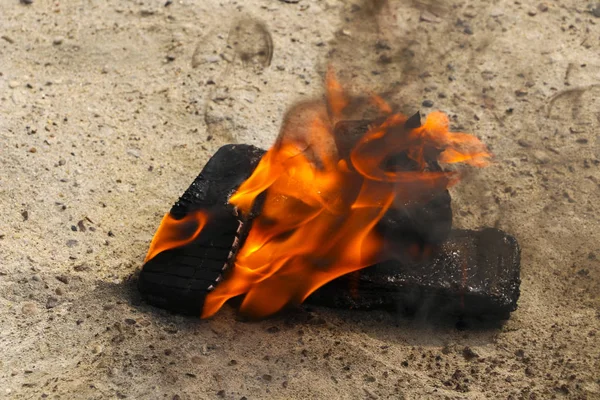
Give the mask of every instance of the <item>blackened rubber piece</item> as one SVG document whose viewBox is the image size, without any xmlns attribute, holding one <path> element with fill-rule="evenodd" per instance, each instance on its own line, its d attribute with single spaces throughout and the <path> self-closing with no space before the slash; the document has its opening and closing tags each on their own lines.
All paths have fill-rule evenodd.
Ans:
<svg viewBox="0 0 600 400">
<path fill-rule="evenodd" d="M 193 211 L 201 210 L 207 211 L 210 216 L 206 225 L 194 241 L 185 246 L 161 252 L 144 265 L 139 277 L 138 288 L 148 303 L 179 313 L 200 315 L 206 294 L 222 279 L 222 275 L 236 249 L 235 243 L 240 222 L 236 216 L 233 208 L 228 202 L 230 195 L 249 177 L 265 151 L 250 145 L 227 145 L 220 148 L 209 161 L 199 175 L 172 208 L 169 213 L 176 219 L 181 219 Z"/>
<path fill-rule="evenodd" d="M 392 260 L 377 264 L 353 274 L 347 275 L 329 283 L 315 292 L 307 301 L 312 304 L 341 308 L 364 309 L 396 309 L 404 312 L 439 316 L 480 317 L 491 319 L 505 319 L 516 309 L 520 291 L 520 248 L 515 238 L 497 229 L 487 228 L 479 231 L 469 230 L 453 230 L 449 238 L 426 259 L 419 262 Z"/>
<path fill-rule="evenodd" d="M 177 219 L 182 218 L 190 212 L 201 209 L 206 210 L 214 207 L 233 211 L 233 207 L 227 203 L 230 196 L 253 172 L 265 151 L 254 146 L 241 144 L 223 146 L 212 156 L 198 176 L 169 212 Z"/>
</svg>

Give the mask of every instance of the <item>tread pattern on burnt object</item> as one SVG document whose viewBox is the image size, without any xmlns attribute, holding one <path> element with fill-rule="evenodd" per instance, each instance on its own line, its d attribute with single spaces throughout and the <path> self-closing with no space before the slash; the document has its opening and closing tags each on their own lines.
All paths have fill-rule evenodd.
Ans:
<svg viewBox="0 0 600 400">
<path fill-rule="evenodd" d="M 223 272 L 239 244 L 238 237 L 241 224 L 228 200 L 230 196 L 253 171 L 265 151 L 250 145 L 227 145 L 220 148 L 210 160 L 195 180 L 170 210 L 170 214 L 177 219 L 181 219 L 192 211 L 203 210 L 209 211 L 210 217 L 206 225 L 195 240 L 191 244 L 161 252 L 144 265 L 139 277 L 138 289 L 147 302 L 156 306 L 180 313 L 197 315 L 201 313 L 205 296 L 222 278 Z"/>
<path fill-rule="evenodd" d="M 419 262 L 392 260 L 377 264 L 359 272 L 358 281 L 350 282 L 351 276 L 342 277 L 320 289 L 307 300 L 311 303 L 342 308 L 367 309 L 399 309 L 408 313 L 418 313 L 428 315 L 450 315 L 470 317 L 482 317 L 490 319 L 505 319 L 516 309 L 520 291 L 520 248 L 515 238 L 497 229 L 487 228 L 480 231 L 466 230 L 453 230 L 449 238 L 434 253 L 430 259 Z"/>
</svg>

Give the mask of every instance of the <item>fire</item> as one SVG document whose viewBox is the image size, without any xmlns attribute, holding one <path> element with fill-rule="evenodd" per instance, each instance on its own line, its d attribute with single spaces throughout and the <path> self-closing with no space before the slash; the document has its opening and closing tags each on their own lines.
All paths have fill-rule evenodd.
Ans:
<svg viewBox="0 0 600 400">
<path fill-rule="evenodd" d="M 167 250 L 183 246 L 192 242 L 196 239 L 206 224 L 208 216 L 204 211 L 195 211 L 188 214 L 181 219 L 177 219 L 169 213 L 164 216 L 153 238 L 144 262 L 148 261 L 160 253 Z"/>
<path fill-rule="evenodd" d="M 424 193 L 442 191 L 458 182 L 459 173 L 430 167 L 439 162 L 444 164 L 463 163 L 478 167 L 486 166 L 491 156 L 485 145 L 475 137 L 464 133 L 450 133 L 448 117 L 439 111 L 429 114 L 424 123 L 397 113 L 382 99 L 376 96 L 371 98 L 381 117 L 368 125 L 366 131 L 355 137 L 340 131 L 338 124 L 355 100 L 347 95 L 330 70 L 328 74 L 326 100 L 299 104 L 289 112 L 277 142 L 264 156 L 254 172 L 239 188 L 229 201 L 246 216 L 253 207 L 261 206 L 260 214 L 253 221 L 248 235 L 225 279 L 206 297 L 202 318 L 213 316 L 228 299 L 243 295 L 240 312 L 255 317 L 263 317 L 277 312 L 288 305 L 301 303 L 318 288 L 335 278 L 372 265 L 385 259 L 384 240 L 374 227 L 390 207 L 410 201 L 418 201 Z M 161 251 L 190 242 L 200 231 L 206 220 L 204 213 L 184 218 L 198 218 L 193 234 L 185 238 L 173 237 L 166 245 L 156 246 L 154 239 L 147 259 Z M 158 230 L 169 232 L 173 225 L 183 223 L 166 216 Z M 393 160 L 400 154 L 417 167 L 406 169 Z"/>
</svg>

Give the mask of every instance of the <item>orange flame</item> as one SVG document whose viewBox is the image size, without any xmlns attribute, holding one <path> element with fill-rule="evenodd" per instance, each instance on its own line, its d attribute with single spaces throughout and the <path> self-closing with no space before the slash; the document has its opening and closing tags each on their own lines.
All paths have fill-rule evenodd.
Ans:
<svg viewBox="0 0 600 400">
<path fill-rule="evenodd" d="M 464 163 L 479 167 L 487 165 L 491 156 L 486 147 L 476 138 L 467 134 L 449 132 L 449 119 L 440 112 L 431 112 L 422 126 L 416 128 L 404 127 L 408 119 L 400 114 L 393 114 L 388 104 L 376 95 L 371 100 L 386 117 L 381 123 L 371 124 L 366 133 L 356 139 L 347 156 L 337 147 L 335 125 L 350 102 L 330 69 L 327 75 L 327 104 L 317 102 L 300 104 L 289 113 L 277 142 L 264 156 L 251 177 L 244 182 L 229 201 L 246 215 L 257 202 L 263 202 L 259 216 L 254 219 L 246 241 L 236 257 L 235 264 L 223 281 L 206 297 L 202 318 L 213 316 L 228 299 L 245 294 L 240 311 L 254 317 L 263 317 L 277 312 L 289 304 L 299 304 L 318 288 L 335 278 L 382 261 L 383 240 L 373 228 L 393 203 L 419 199 L 419 193 L 441 191 L 458 182 L 458 173 L 446 171 L 429 171 L 428 164 L 431 154 L 435 154 L 437 161 L 445 163 Z M 419 166 L 414 170 L 400 170 L 382 167 L 387 159 L 402 152 Z"/>
<path fill-rule="evenodd" d="M 153 238 L 144 262 L 148 261 L 160 253 L 167 250 L 183 246 L 192 242 L 196 239 L 206 224 L 208 217 L 206 213 L 202 211 L 191 212 L 181 219 L 177 219 L 169 213 L 164 216 Z"/>
</svg>

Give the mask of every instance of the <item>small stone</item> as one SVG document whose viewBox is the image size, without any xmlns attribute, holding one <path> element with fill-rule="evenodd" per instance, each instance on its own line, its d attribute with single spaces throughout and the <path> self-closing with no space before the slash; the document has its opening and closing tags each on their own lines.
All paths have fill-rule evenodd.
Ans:
<svg viewBox="0 0 600 400">
<path fill-rule="evenodd" d="M 575 201 L 573 197 L 573 193 L 571 190 L 567 189 L 563 192 L 563 197 L 570 203 L 575 203 Z"/>
<path fill-rule="evenodd" d="M 204 61 L 207 63 L 217 63 L 222 59 L 217 55 L 209 55 L 204 57 Z"/>
<path fill-rule="evenodd" d="M 171 326 L 164 328 L 164 331 L 170 334 L 176 334 L 178 331 L 179 330 L 175 327 Z"/>
<path fill-rule="evenodd" d="M 134 319 L 130 318 L 126 318 L 124 321 L 126 324 L 130 325 L 134 325 L 138 322 Z"/>
<path fill-rule="evenodd" d="M 525 357 L 525 353 L 523 349 L 517 349 L 515 352 L 515 356 L 519 358 L 521 358 Z"/>
<path fill-rule="evenodd" d="M 518 89 L 516 90 L 515 91 L 515 95 L 518 97 L 522 97 L 528 94 L 528 92 L 526 90 L 522 89 Z"/>
<path fill-rule="evenodd" d="M 600 18 L 600 3 L 597 3 L 591 10 L 592 15 L 597 18 Z"/>
<path fill-rule="evenodd" d="M 437 23 L 441 22 L 441 18 L 440 18 L 434 14 L 426 10 L 425 10 L 421 13 L 420 17 L 420 21 L 428 22 L 433 23 Z"/>
<path fill-rule="evenodd" d="M 51 296 L 49 297 L 48 298 L 46 304 L 46 308 L 49 309 L 56 307 L 58 304 L 58 299 L 55 297 Z"/>
<path fill-rule="evenodd" d="M 487 81 L 493 80 L 495 78 L 495 74 L 492 72 L 494 71 L 486 70 L 481 73 L 482 78 Z"/>
<path fill-rule="evenodd" d="M 422 106 L 424 107 L 428 107 L 427 108 L 433 107 L 434 103 L 433 101 L 429 100 L 425 100 L 422 102 Z"/>
<path fill-rule="evenodd" d="M 60 160 L 59 158 L 58 165 L 61 166 L 62 166 L 66 164 L 66 160 L 62 158 Z"/>
<path fill-rule="evenodd" d="M 55 277 L 57 280 L 65 284 L 69 284 L 69 278 L 65 275 L 59 275 Z"/>
<path fill-rule="evenodd" d="M 299 3 L 300 0 L 279 0 L 282 2 L 290 4 L 294 4 Z"/>
<path fill-rule="evenodd" d="M 462 354 L 464 358 L 468 361 L 470 361 L 475 358 L 478 358 L 479 356 L 477 353 L 468 346 L 465 346 L 462 351 Z"/>
<path fill-rule="evenodd" d="M 529 10 L 528 13 L 529 16 L 533 16 L 537 15 L 537 11 L 535 10 Z"/>
<path fill-rule="evenodd" d="M 89 270 L 89 267 L 85 264 L 80 264 L 75 266 L 74 265 L 73 269 L 78 272 L 80 272 L 84 271 Z"/>
<path fill-rule="evenodd" d="M 32 4 L 34 0 L 20 0 L 20 3 L 23 4 L 28 5 Z"/>
<path fill-rule="evenodd" d="M 38 311 L 37 305 L 35 303 L 29 302 L 25 302 L 27 303 L 24 303 L 21 309 L 21 311 L 23 314 L 28 316 L 36 314 Z"/>
<path fill-rule="evenodd" d="M 59 36 L 57 37 L 55 37 L 52 42 L 54 46 L 55 45 L 60 45 L 64 42 L 64 38 Z"/>
<path fill-rule="evenodd" d="M 127 149 L 127 154 L 128 154 L 136 158 L 140 158 L 140 152 L 138 150 L 134 149 Z"/>
<path fill-rule="evenodd" d="M 544 12 L 548 11 L 549 8 L 547 4 L 545 3 L 540 3 L 537 7 L 537 8 L 540 12 Z"/>
<path fill-rule="evenodd" d="M 102 353 L 103 349 L 103 347 L 102 346 L 98 344 L 93 347 L 92 352 L 94 354 L 98 354 Z"/>
<path fill-rule="evenodd" d="M 544 152 L 539 150 L 533 152 L 533 156 L 538 164 L 546 164 L 550 161 L 550 157 Z"/>
<path fill-rule="evenodd" d="M 151 9 L 144 9 L 140 11 L 140 15 L 143 17 L 147 17 L 152 16 L 156 14 L 156 11 Z"/>
<path fill-rule="evenodd" d="M 73 239 L 69 239 L 71 240 L 67 240 L 66 244 L 68 248 L 69 246 L 70 248 L 75 246 L 78 245 L 78 241 Z"/>
<path fill-rule="evenodd" d="M 35 147 L 31 147 L 28 151 L 31 153 L 36 153 L 37 151 L 37 149 Z"/>
<path fill-rule="evenodd" d="M 268 374 L 264 374 L 263 376 L 262 374 L 262 378 L 263 380 L 268 382 L 272 381 L 272 376 Z"/>
<path fill-rule="evenodd" d="M 517 142 L 519 146 L 526 148 L 528 148 L 532 146 L 531 142 L 528 141 L 524 139 L 519 139 Z"/>
<path fill-rule="evenodd" d="M 19 82 L 17 81 L 10 81 L 9 84 L 9 88 L 13 89 L 19 86 Z"/>
</svg>

